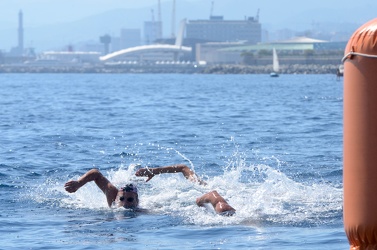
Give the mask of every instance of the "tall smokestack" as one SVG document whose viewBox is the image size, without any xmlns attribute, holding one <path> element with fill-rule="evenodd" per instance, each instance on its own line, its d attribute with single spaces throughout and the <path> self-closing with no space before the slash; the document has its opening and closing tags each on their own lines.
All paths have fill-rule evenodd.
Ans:
<svg viewBox="0 0 377 250">
<path fill-rule="evenodd" d="M 23 25 L 23 14 L 21 9 L 19 12 L 19 18 L 18 16 L 19 21 L 18 32 L 18 48 L 20 55 L 22 55 L 24 50 L 24 41 L 23 34 L 24 36 Z"/>
</svg>

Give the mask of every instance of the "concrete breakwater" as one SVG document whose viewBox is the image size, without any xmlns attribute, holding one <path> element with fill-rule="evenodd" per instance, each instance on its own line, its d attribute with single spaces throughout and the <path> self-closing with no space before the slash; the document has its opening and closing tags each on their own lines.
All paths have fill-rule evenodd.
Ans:
<svg viewBox="0 0 377 250">
<path fill-rule="evenodd" d="M 87 65 L 83 66 L 79 65 L 49 66 L 38 66 L 16 65 L 0 65 L 0 73 L 167 73 L 190 74 L 268 74 L 272 72 L 272 66 L 254 66 L 234 64 L 224 65 L 197 65 L 192 64 L 188 65 L 173 65 L 167 66 L 145 65 L 126 65 L 128 66 L 120 65 L 115 66 L 113 65 Z M 282 65 L 280 68 L 280 74 L 336 74 L 339 65 L 330 64 L 326 65 L 310 64 L 294 64 L 292 65 Z"/>
</svg>

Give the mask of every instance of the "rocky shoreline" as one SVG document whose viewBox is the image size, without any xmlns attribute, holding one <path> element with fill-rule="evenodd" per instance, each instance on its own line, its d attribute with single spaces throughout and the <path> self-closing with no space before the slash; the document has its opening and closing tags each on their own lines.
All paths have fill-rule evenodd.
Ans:
<svg viewBox="0 0 377 250">
<path fill-rule="evenodd" d="M 15 66 L 9 65 L 0 65 L 0 73 L 103 73 L 107 74 L 115 73 L 113 74 L 122 73 L 151 73 L 156 74 L 160 73 L 167 74 L 171 73 L 182 74 L 270 74 L 272 71 L 272 66 L 259 66 L 237 65 L 208 65 L 204 66 L 194 65 L 174 65 L 166 66 L 144 65 L 122 66 L 95 65 L 91 66 L 70 65 L 68 66 L 29 66 L 19 65 Z M 280 74 L 336 74 L 339 65 L 335 65 L 331 64 L 327 65 L 316 65 L 318 64 L 304 65 L 295 64 L 293 65 L 281 65 L 280 70 Z"/>
<path fill-rule="evenodd" d="M 233 65 L 219 65 L 215 66 L 210 66 L 205 68 L 202 73 L 205 74 L 270 74 L 272 71 L 272 66 L 255 66 Z M 316 64 L 308 65 L 302 65 L 296 64 L 294 65 L 284 65 L 280 67 L 280 74 L 336 74 L 339 65 L 314 65 Z"/>
</svg>

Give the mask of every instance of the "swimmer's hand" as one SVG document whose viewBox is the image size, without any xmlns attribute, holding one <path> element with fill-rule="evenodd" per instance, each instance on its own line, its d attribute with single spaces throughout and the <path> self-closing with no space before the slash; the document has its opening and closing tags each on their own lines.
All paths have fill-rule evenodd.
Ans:
<svg viewBox="0 0 377 250">
<path fill-rule="evenodd" d="M 147 182 L 151 180 L 155 175 L 152 170 L 153 169 L 146 168 L 142 168 L 140 169 L 134 174 L 139 177 L 145 176 L 149 178 L 145 181 Z"/>
<path fill-rule="evenodd" d="M 79 181 L 76 181 L 72 180 L 68 182 L 64 185 L 66 191 L 70 193 L 74 193 L 75 192 L 82 186 Z"/>
</svg>

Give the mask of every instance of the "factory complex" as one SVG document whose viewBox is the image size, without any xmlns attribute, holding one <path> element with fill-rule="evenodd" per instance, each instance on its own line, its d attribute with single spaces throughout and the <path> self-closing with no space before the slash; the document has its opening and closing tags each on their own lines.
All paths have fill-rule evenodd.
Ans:
<svg viewBox="0 0 377 250">
<path fill-rule="evenodd" d="M 166 39 L 162 35 L 162 26 L 160 6 L 160 1 L 158 1 L 158 17 L 156 21 L 152 15 L 152 20 L 144 22 L 143 34 L 140 29 L 121 29 L 119 37 L 112 37 L 107 34 L 98 36 L 98 45 L 79 51 L 68 45 L 66 50 L 60 51 L 46 51 L 36 54 L 32 48 L 24 48 L 23 12 L 19 11 L 18 18 L 19 23 L 18 32 L 18 45 L 9 52 L 0 52 L 0 67 L 22 71 L 49 71 L 48 68 L 61 69 L 83 68 L 95 71 L 100 68 L 109 70 L 114 69 L 123 69 L 144 72 L 146 68 L 152 69 L 157 72 L 165 72 L 167 68 L 181 69 L 185 72 L 191 72 L 203 67 L 214 65 L 245 65 L 258 67 L 271 65 L 272 61 L 272 52 L 274 48 L 279 55 L 280 65 L 338 65 L 342 56 L 345 42 L 332 42 L 304 37 L 294 37 L 288 40 L 269 42 L 262 42 L 262 26 L 259 21 L 259 10 L 255 17 L 245 17 L 239 20 L 227 20 L 222 16 L 215 16 L 211 14 L 208 19 L 198 20 L 185 19 L 180 21 L 177 33 L 174 32 L 174 22 L 172 26 L 172 35 Z M 175 1 L 173 1 L 173 10 L 175 10 Z"/>
</svg>

